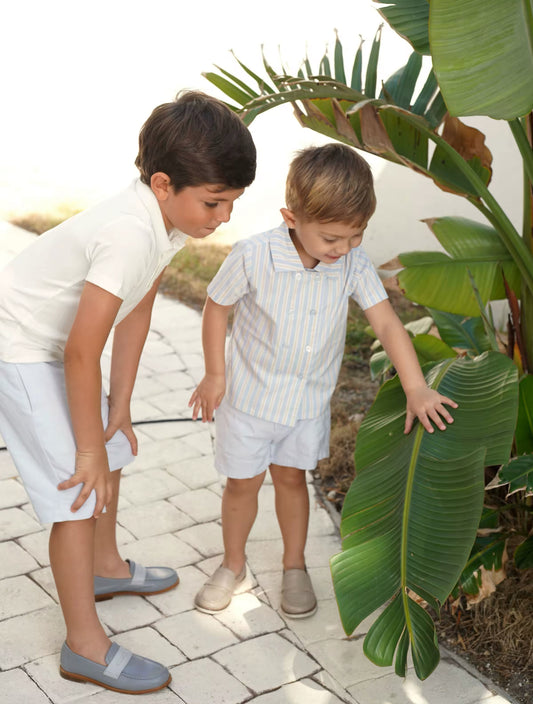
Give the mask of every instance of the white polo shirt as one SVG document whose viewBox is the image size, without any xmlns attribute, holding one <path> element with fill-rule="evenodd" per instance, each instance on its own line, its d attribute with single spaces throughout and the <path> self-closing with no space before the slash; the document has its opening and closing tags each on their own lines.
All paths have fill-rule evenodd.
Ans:
<svg viewBox="0 0 533 704">
<path fill-rule="evenodd" d="M 337 380 L 344 349 L 348 302 L 351 296 L 364 310 L 388 298 L 383 285 L 368 256 L 361 247 L 351 250 L 349 254 L 330 264 L 320 262 L 314 269 L 305 269 L 289 235 L 287 228 L 284 224 L 278 228 L 237 243 L 208 287 L 208 295 L 217 303 L 223 305 L 236 304 L 227 360 L 227 401 L 242 412 L 270 421 L 292 426 L 300 419 L 314 418 L 326 411 Z"/>
<path fill-rule="evenodd" d="M 187 235 L 177 230 L 167 233 L 157 199 L 150 188 L 137 179 L 123 192 L 73 217 L 42 235 L 10 262 L 0 274 L 0 359 L 6 362 L 62 361 L 64 348 L 76 314 L 83 286 L 88 280 L 123 300 L 115 321 L 115 325 L 125 318 L 147 293 L 155 280 L 177 251 L 184 246 Z"/>
</svg>

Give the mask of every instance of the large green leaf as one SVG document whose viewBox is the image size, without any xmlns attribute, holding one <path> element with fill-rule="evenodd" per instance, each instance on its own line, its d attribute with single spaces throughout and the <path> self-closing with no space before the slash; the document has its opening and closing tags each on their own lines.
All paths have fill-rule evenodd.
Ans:
<svg viewBox="0 0 533 704">
<path fill-rule="evenodd" d="M 357 475 L 345 499 L 341 522 L 342 552 L 330 559 L 336 596 L 344 629 L 349 635 L 365 617 L 391 600 L 395 601 L 365 642 L 365 653 L 378 664 L 392 664 L 392 653 L 396 650 L 396 672 L 404 670 L 407 646 L 410 642 L 417 676 L 426 678 L 438 663 L 435 654 L 435 631 L 430 618 L 420 615 L 411 602 L 414 595 L 423 598 L 435 608 L 446 599 L 460 575 L 474 541 L 483 502 L 485 464 L 502 463 L 510 455 L 518 398 L 517 370 L 510 360 L 499 353 L 488 352 L 473 360 L 456 359 L 425 367 L 426 380 L 431 387 L 454 399 L 460 405 L 453 411 L 454 421 L 444 432 L 427 433 L 420 424 L 407 436 L 403 432 L 405 417 L 405 397 L 397 377 L 386 383 L 381 389 L 358 434 L 355 457 Z M 401 624 L 394 625 L 400 611 Z"/>
<path fill-rule="evenodd" d="M 530 536 L 518 546 L 515 551 L 514 556 L 515 565 L 520 569 L 533 568 L 533 536 Z"/>
<path fill-rule="evenodd" d="M 395 31 L 409 42 L 418 53 L 425 54 L 430 54 L 428 29 L 429 15 L 429 0 L 373 0 L 380 5 L 378 11 Z"/>
<path fill-rule="evenodd" d="M 472 317 L 453 314 L 430 308 L 428 310 L 432 317 L 439 332 L 440 338 L 451 347 L 466 350 L 478 355 L 492 348 L 484 327 L 483 320 L 479 317 Z"/>
<path fill-rule="evenodd" d="M 455 599 L 461 592 L 473 596 L 478 594 L 482 585 L 483 576 L 481 566 L 488 570 L 501 570 L 503 565 L 503 559 L 508 538 L 508 534 L 501 532 L 498 512 L 485 507 L 479 523 L 478 532 L 470 556 L 452 593 Z"/>
<path fill-rule="evenodd" d="M 497 475 L 487 488 L 492 488 L 509 484 L 508 494 L 511 494 L 518 491 L 524 491 L 529 495 L 533 495 L 533 454 L 527 454 L 513 459 L 502 467 L 500 469 Z"/>
<path fill-rule="evenodd" d="M 531 0 L 460 0 L 430 0 L 429 36 L 434 69 L 446 103 L 451 115 L 486 115 L 498 119 L 511 119 L 529 113 L 533 108 L 533 6 Z"/>
<path fill-rule="evenodd" d="M 498 234 L 492 227 L 459 217 L 444 217 L 426 221 L 433 233 L 450 256 L 440 252 L 416 252 L 400 254 L 400 262 L 406 267 L 398 274 L 398 280 L 407 297 L 420 304 L 451 313 L 469 316 L 479 316 L 479 308 L 471 281 L 472 275 L 484 306 L 490 300 L 506 299 L 502 273 L 515 293 L 520 294 L 521 277 L 512 257 L 502 243 Z"/>
</svg>

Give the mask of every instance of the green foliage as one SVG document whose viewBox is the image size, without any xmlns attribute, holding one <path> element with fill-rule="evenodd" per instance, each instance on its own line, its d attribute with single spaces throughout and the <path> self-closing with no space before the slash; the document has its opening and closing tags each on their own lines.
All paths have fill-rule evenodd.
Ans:
<svg viewBox="0 0 533 704">
<path fill-rule="evenodd" d="M 365 654 L 378 665 L 391 664 L 394 651 L 398 648 L 396 671 L 404 672 L 407 644 L 411 644 L 415 670 L 420 678 L 427 677 L 439 661 L 433 622 L 413 600 L 415 595 L 426 600 L 435 608 L 446 599 L 460 575 L 474 541 L 482 509 L 484 488 L 483 471 L 485 463 L 500 462 L 510 453 L 517 406 L 517 372 L 511 361 L 500 354 L 489 352 L 473 360 L 455 359 L 426 366 L 425 371 L 428 385 L 457 400 L 459 407 L 454 412 L 455 422 L 443 432 L 427 433 L 420 424 L 408 436 L 403 433 L 405 417 L 405 397 L 397 376 L 382 386 L 359 431 L 355 457 L 357 475 L 344 502 L 341 524 L 342 552 L 331 559 L 331 566 L 337 600 L 344 629 L 349 635 L 363 619 L 391 600 L 390 604 L 378 619 L 365 639 Z"/>
</svg>

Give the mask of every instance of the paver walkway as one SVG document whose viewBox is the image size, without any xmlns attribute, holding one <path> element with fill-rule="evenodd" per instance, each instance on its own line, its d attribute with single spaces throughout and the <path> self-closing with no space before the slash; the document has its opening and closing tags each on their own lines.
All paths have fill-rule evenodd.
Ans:
<svg viewBox="0 0 533 704">
<path fill-rule="evenodd" d="M 213 465 L 213 426 L 188 421 L 187 401 L 203 370 L 198 313 L 167 297 L 157 296 L 149 337 L 143 354 L 133 404 L 133 420 L 165 420 L 136 426 L 141 448 L 137 460 L 124 471 L 119 512 L 119 537 L 124 556 L 147 565 L 168 565 L 178 569 L 181 579 L 178 589 L 148 598 L 125 596 L 97 604 L 102 622 L 116 641 L 170 667 L 173 679 L 168 689 L 146 696 L 147 702 L 181 704 L 336 704 L 500 704 L 511 701 L 497 692 L 496 688 L 445 652 L 436 673 L 421 684 L 411 670 L 404 681 L 394 675 L 391 668 L 377 668 L 361 652 L 365 623 L 349 640 L 342 631 L 333 594 L 328 565 L 330 556 L 341 549 L 337 526 L 310 486 L 311 512 L 307 562 L 320 604 L 316 616 L 302 620 L 284 620 L 278 612 L 282 545 L 274 511 L 272 485 L 267 482 L 260 493 L 260 511 L 248 545 L 248 576 L 241 592 L 226 611 L 217 616 L 201 614 L 193 608 L 193 595 L 221 560 L 220 501 L 222 487 Z M 58 674 L 58 655 L 65 632 L 48 561 L 48 530 L 38 524 L 7 451 L 0 451 L 0 702 L 7 704 L 64 704 L 71 702 L 98 704 L 140 702 L 139 697 L 117 694 L 89 684 L 81 685 L 61 679 Z M 31 235 L 0 222 L 0 266 L 31 239 Z M 106 374 L 110 357 L 106 350 L 103 367 Z"/>
</svg>

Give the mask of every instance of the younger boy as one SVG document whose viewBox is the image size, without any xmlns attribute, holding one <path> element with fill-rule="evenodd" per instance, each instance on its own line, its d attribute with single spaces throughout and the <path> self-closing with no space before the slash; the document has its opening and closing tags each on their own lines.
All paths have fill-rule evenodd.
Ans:
<svg viewBox="0 0 533 704">
<path fill-rule="evenodd" d="M 227 479 L 222 500 L 222 524 L 224 551 L 222 564 L 195 597 L 195 606 L 202 611 L 214 614 L 229 605 L 233 592 L 246 575 L 245 544 L 257 512 L 257 496 L 268 466 L 274 483 L 276 511 L 284 544 L 281 611 L 286 617 L 300 618 L 312 615 L 318 604 L 306 569 L 304 555 L 310 506 L 304 470 L 314 470 L 318 460 L 329 456 L 330 400 L 337 380 L 344 347 L 348 300 L 351 296 L 360 305 L 395 366 L 407 397 L 406 434 L 417 416 L 428 432 L 433 432 L 431 420 L 443 431 L 452 418 L 443 404 L 457 404 L 427 387 L 408 335 L 393 310 L 374 267 L 360 246 L 365 228 L 376 206 L 370 167 L 354 150 L 338 143 L 301 151 L 291 164 L 286 185 L 286 208 L 281 209 L 284 225 L 236 244 L 209 286 L 203 321 L 203 339 L 206 373 L 190 400 L 194 419 L 201 408 L 202 418 L 209 421 L 216 412 L 216 467 Z M 227 318 L 234 305 L 235 311 L 227 363 L 224 359 Z"/>
<path fill-rule="evenodd" d="M 174 569 L 142 566 L 120 558 L 115 535 L 120 469 L 137 455 L 137 442 L 132 429 L 129 406 L 139 360 L 149 328 L 152 306 L 163 270 L 188 237 L 204 238 L 229 219 L 234 203 L 255 176 L 255 149 L 249 132 L 236 115 L 222 103 L 198 92 L 189 92 L 155 109 L 141 130 L 136 164 L 141 175 L 127 190 L 45 233 L 8 265 L 0 279 L 0 428 L 40 521 L 53 523 L 50 538 L 50 561 L 68 633 L 61 652 L 60 674 L 67 679 L 92 682 L 119 692 L 141 693 L 159 690 L 171 681 L 167 668 L 110 642 L 98 618 L 94 601 L 124 593 L 155 594 L 175 587 L 179 581 Z M 109 399 L 102 391 L 100 356 L 112 328 L 114 332 Z"/>
</svg>

